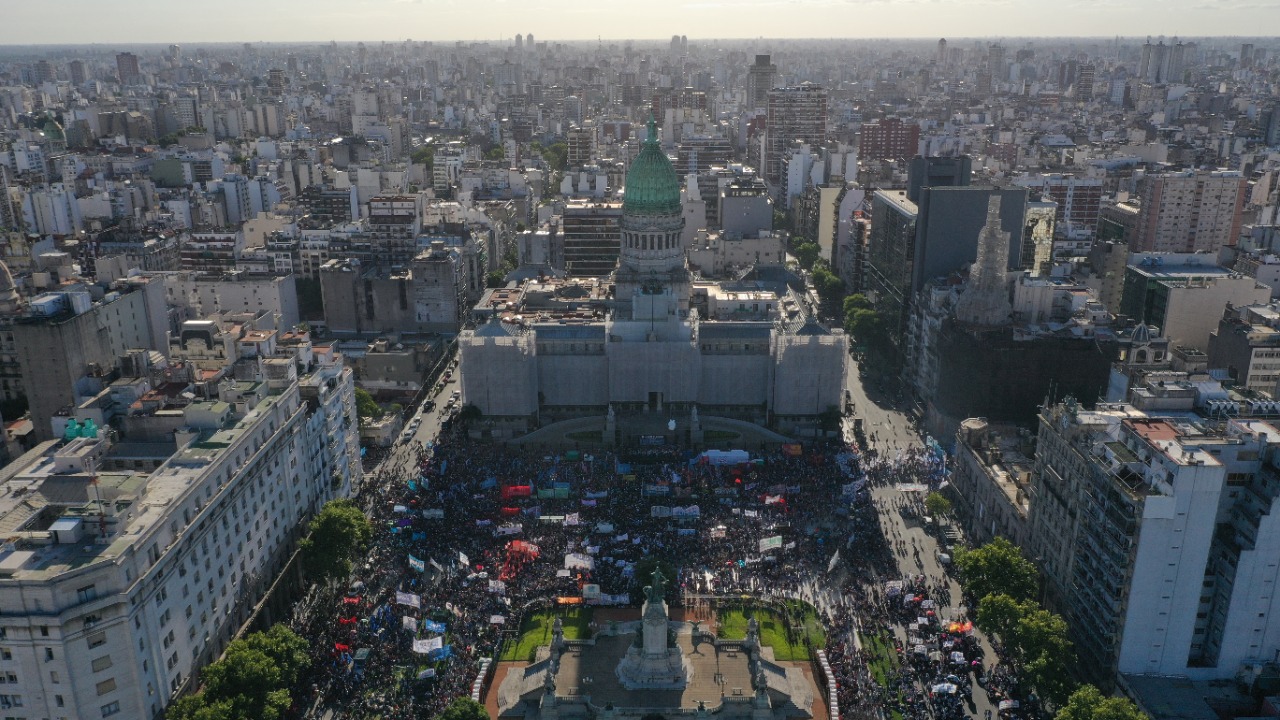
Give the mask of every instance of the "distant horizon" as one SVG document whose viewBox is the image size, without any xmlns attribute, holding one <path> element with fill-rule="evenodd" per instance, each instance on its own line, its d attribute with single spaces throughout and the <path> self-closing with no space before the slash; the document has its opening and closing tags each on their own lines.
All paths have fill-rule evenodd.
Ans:
<svg viewBox="0 0 1280 720">
<path fill-rule="evenodd" d="M 915 36 L 769 37 L 696 37 L 684 35 L 690 43 L 721 42 L 769 42 L 914 41 L 935 43 L 941 38 L 948 42 L 1022 40 L 1144 41 L 1148 38 L 1153 41 L 1241 40 L 1258 41 L 1274 40 L 1280 43 L 1280 35 L 1201 34 L 1195 35 L 1028 35 Z M 105 48 L 151 46 L 162 48 L 175 44 L 180 46 L 227 45 L 241 46 L 245 44 L 269 46 L 324 45 L 335 43 L 339 45 L 416 43 L 449 44 L 457 43 L 476 44 L 508 44 L 514 41 L 514 36 L 500 38 L 444 39 L 409 38 L 393 39 L 332 39 L 264 40 L 197 40 L 183 39 L 147 41 L 91 42 L 56 41 L 33 43 L 0 42 L 0 49 L 19 48 L 96 47 Z M 535 34 L 535 42 L 580 45 L 603 43 L 610 44 L 633 42 L 667 44 L 672 36 L 661 37 L 571 38 L 542 37 Z"/>
<path fill-rule="evenodd" d="M 576 0 L 489 0 L 482 6 L 458 0 L 225 0 L 216 11 L 175 5 L 167 0 L 118 0 L 106 7 L 92 0 L 62 0 L 54 7 L 37 3 L 13 3 L 0 12 L 0 47 L 168 44 L 382 42 L 504 42 L 520 33 L 555 42 L 593 42 L 625 29 L 634 41 L 660 41 L 699 28 L 711 30 L 696 37 L 700 40 L 908 40 L 944 37 L 962 39 L 1017 38 L 1141 38 L 1145 37 L 1256 38 L 1259 27 L 1280 28 L 1280 0 L 1075 0 L 1069 4 L 1045 0 L 648 0 L 643 3 L 583 3 Z M 850 35 L 815 36 L 814 28 L 846 28 Z M 198 27 L 206 37 L 182 39 Z M 394 31 L 397 37 L 377 37 Z"/>
</svg>

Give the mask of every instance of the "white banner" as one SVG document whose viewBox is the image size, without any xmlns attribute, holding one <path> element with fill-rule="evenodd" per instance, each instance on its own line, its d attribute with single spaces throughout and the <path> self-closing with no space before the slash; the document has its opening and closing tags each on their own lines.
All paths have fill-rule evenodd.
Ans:
<svg viewBox="0 0 1280 720">
<path fill-rule="evenodd" d="M 421 608 L 421 597 L 415 594 L 400 592 L 396 591 L 395 604 L 406 605 L 416 608 Z"/>
<path fill-rule="evenodd" d="M 459 551 L 458 556 L 458 560 L 461 565 L 466 566 L 470 565 L 469 559 L 467 555 Z"/>
<path fill-rule="evenodd" d="M 419 654 L 426 654 L 443 647 L 443 637 L 436 637 L 428 639 L 419 639 L 414 641 L 412 647 L 413 652 Z"/>
<path fill-rule="evenodd" d="M 564 564 L 566 569 L 573 569 L 578 568 L 590 570 L 594 568 L 594 559 L 589 555 L 578 553 L 570 553 L 565 555 Z"/>
<path fill-rule="evenodd" d="M 502 615 L 491 615 L 490 620 L 490 624 L 505 625 L 506 621 L 506 617 Z"/>
<path fill-rule="evenodd" d="M 764 552 L 773 549 L 780 549 L 782 546 L 782 536 L 779 535 L 763 538 L 759 542 L 759 551 Z"/>
<path fill-rule="evenodd" d="M 415 632 L 417 628 L 417 621 L 414 617 L 406 616 L 402 618 L 402 628 L 411 632 Z"/>
</svg>

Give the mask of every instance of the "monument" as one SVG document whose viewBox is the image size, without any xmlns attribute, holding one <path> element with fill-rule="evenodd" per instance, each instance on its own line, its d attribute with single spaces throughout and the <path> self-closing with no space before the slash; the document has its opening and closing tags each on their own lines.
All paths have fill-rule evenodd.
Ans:
<svg viewBox="0 0 1280 720">
<path fill-rule="evenodd" d="M 664 598 L 665 590 L 665 579 L 659 570 L 655 570 L 651 585 L 645 588 L 645 601 L 642 608 L 640 632 L 636 634 L 637 642 L 632 645 L 619 663 L 615 671 L 621 685 L 629 690 L 646 689 L 676 689 L 686 687 L 692 674 L 692 669 L 678 644 L 672 642 L 668 608 Z"/>
</svg>

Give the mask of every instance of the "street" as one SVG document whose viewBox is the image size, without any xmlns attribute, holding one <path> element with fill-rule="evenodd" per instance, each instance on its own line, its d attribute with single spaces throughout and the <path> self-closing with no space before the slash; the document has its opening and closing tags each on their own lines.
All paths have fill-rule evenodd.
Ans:
<svg viewBox="0 0 1280 720">
<path fill-rule="evenodd" d="M 871 493 L 888 543 L 894 550 L 901 576 L 924 574 L 930 586 L 946 588 L 950 604 L 943 606 L 939 600 L 938 614 L 944 624 L 965 614 L 960 584 L 948 573 L 939 560 L 938 540 L 927 532 L 920 518 L 924 516 L 922 492 L 901 492 L 893 486 L 873 486 Z M 862 418 L 869 445 L 887 460 L 893 460 L 899 451 L 922 446 L 923 440 L 913 428 L 909 416 L 896 407 L 893 398 L 897 381 L 883 383 L 883 391 L 875 385 L 874 377 L 860 378 L 858 364 L 850 362 L 847 386 L 854 404 L 854 416 Z M 988 711 L 994 716 L 998 710 L 982 689 L 975 686 L 970 715 L 982 719 Z M 990 669 L 997 657 L 986 635 L 975 629 L 974 633 L 980 640 L 986 656 L 985 666 Z M 896 638 L 905 646 L 907 639 L 905 629 L 895 625 Z M 852 440 L 852 430 L 847 430 L 845 439 Z"/>
</svg>

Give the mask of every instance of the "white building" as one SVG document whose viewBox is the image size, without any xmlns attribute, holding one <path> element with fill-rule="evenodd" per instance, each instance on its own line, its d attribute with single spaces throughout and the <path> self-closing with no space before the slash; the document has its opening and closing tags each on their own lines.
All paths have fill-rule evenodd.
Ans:
<svg viewBox="0 0 1280 720">
<path fill-rule="evenodd" d="M 1050 602 L 1063 611 L 1080 655 L 1080 666 L 1104 683 L 1114 681 L 1115 673 L 1189 677 L 1194 680 L 1232 679 L 1247 665 L 1271 662 L 1280 647 L 1280 628 L 1268 622 L 1280 612 L 1280 598 L 1272 591 L 1280 576 L 1275 559 L 1280 555 L 1280 429 L 1260 420 L 1231 420 L 1219 425 L 1182 413 L 1165 418 L 1124 405 L 1105 405 L 1089 413 L 1069 401 L 1042 413 L 1032 485 L 1031 539 L 1026 552 L 1039 560 Z"/>
<path fill-rule="evenodd" d="M 0 472 L 0 524 L 7 542 L 0 550 L 0 674 L 8 680 L 3 696 L 10 717 L 77 718 L 156 718 L 194 672 L 219 656 L 284 564 L 299 538 L 298 526 L 332 498 L 345 496 L 360 477 L 352 374 L 335 354 L 311 349 L 306 340 L 283 352 L 258 360 L 259 380 L 223 383 L 217 400 L 167 406 L 148 422 L 171 424 L 167 441 L 130 442 L 89 437 L 45 442 Z"/>
</svg>

